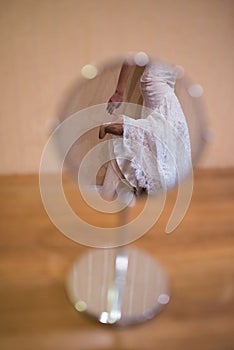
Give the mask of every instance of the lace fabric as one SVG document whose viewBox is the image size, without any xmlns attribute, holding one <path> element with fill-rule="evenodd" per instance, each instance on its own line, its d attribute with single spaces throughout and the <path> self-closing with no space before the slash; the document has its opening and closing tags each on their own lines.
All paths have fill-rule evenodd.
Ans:
<svg viewBox="0 0 234 350">
<path fill-rule="evenodd" d="M 124 127 L 123 137 L 114 139 L 114 154 L 119 167 L 128 183 L 138 191 L 143 188 L 150 194 L 154 194 L 169 188 L 174 187 L 181 178 L 186 176 L 191 169 L 191 153 L 189 133 L 185 117 L 174 90 L 176 78 L 175 70 L 170 66 L 150 64 L 145 70 L 141 78 L 141 88 L 144 101 L 141 119 L 136 120 L 125 115 L 122 116 Z"/>
</svg>

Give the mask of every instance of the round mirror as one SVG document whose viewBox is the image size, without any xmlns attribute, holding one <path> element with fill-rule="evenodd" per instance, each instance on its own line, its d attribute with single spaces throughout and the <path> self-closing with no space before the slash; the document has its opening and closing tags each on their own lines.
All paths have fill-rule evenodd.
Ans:
<svg viewBox="0 0 234 350">
<path fill-rule="evenodd" d="M 83 77 L 70 88 L 59 108 L 59 124 L 50 137 L 43 154 L 40 171 L 40 188 L 46 210 L 51 219 L 61 232 L 79 243 L 94 247 L 115 247 L 132 242 L 148 231 L 157 220 L 163 208 L 167 191 L 178 186 L 178 196 L 177 205 L 165 231 L 170 232 L 177 227 L 186 212 L 192 193 L 192 170 L 200 156 L 206 137 L 205 113 L 202 101 L 202 86 L 190 82 L 182 67 L 157 60 L 150 59 L 145 53 L 139 52 L 102 65 L 86 65 L 82 70 Z M 119 220 L 119 213 L 135 204 L 137 198 L 142 211 Z M 59 157 L 53 171 L 59 176 L 44 176 L 50 166 L 55 147 Z M 87 206 L 88 222 L 76 204 L 82 199 Z M 103 227 L 94 220 L 94 211 L 99 213 L 98 221 L 108 223 L 111 214 L 114 223 Z M 71 195 L 64 189 L 63 182 L 68 180 L 73 178 L 74 188 L 70 189 Z M 126 228 L 121 236 L 119 227 L 124 224 Z M 62 215 L 59 215 L 55 208 L 54 202 Z M 61 174 L 68 174 L 65 180 Z"/>
<path fill-rule="evenodd" d="M 93 250 L 74 263 L 67 280 L 67 289 L 70 300 L 78 311 L 87 313 L 103 323 L 126 325 L 141 322 L 154 316 L 168 303 L 170 296 L 167 277 L 160 265 L 146 254 L 134 249 L 120 248 L 142 236 L 154 225 L 163 210 L 167 191 L 178 187 L 178 197 L 165 231 L 171 232 L 178 226 L 188 207 L 192 193 L 193 183 L 193 168 L 199 158 L 206 139 L 205 113 L 202 101 L 202 86 L 192 83 L 181 66 L 151 59 L 141 51 L 102 65 L 88 65 L 82 68 L 82 78 L 71 87 L 60 106 L 58 126 L 51 135 L 43 153 L 40 170 L 40 186 L 43 202 L 49 216 L 61 232 L 78 243 L 97 248 L 117 248 L 111 249 Z M 56 152 L 59 156 L 54 165 L 54 174 L 47 171 Z"/>
<path fill-rule="evenodd" d="M 90 113 L 94 119 L 90 129 L 82 134 L 71 146 L 66 155 L 65 164 L 70 175 L 76 180 L 83 157 L 103 140 L 114 138 L 119 140 L 119 135 L 123 140 L 122 147 L 119 142 L 113 142 L 113 152 L 114 160 L 111 166 L 107 163 L 102 166 L 97 174 L 97 186 L 105 186 L 106 197 L 113 196 L 108 190 L 108 176 L 112 181 L 116 174 L 132 187 L 136 195 L 143 193 L 157 194 L 161 187 L 171 188 L 178 185 L 178 170 L 182 170 L 184 178 L 191 170 L 199 158 L 205 142 L 206 136 L 205 113 L 202 98 L 203 91 L 200 85 L 192 83 L 181 66 L 168 64 L 159 60 L 150 60 L 145 53 L 138 53 L 101 65 L 87 65 L 82 70 L 83 78 L 73 85 L 65 97 L 59 111 L 59 123 L 76 114 L 78 118 L 76 128 L 80 128 L 84 118 L 90 119 Z M 96 126 L 95 113 L 102 125 Z M 181 158 L 186 159 L 187 164 L 181 164 Z M 79 111 L 86 111 L 83 113 L 79 115 Z M 64 143 L 61 138 L 58 143 Z M 184 169 L 175 169 L 179 166 Z"/>
</svg>

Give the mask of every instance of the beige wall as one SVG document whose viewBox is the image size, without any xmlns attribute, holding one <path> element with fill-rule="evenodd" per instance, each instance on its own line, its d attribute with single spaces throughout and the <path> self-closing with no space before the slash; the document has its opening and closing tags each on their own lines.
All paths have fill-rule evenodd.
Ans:
<svg viewBox="0 0 234 350">
<path fill-rule="evenodd" d="M 201 162 L 202 167 L 225 167 L 234 166 L 233 148 L 234 144 L 233 99 L 233 72 L 234 52 L 233 48 L 234 26 L 234 0 L 91 0 L 0 0 L 0 55 L 1 59 L 0 72 L 1 81 L 0 90 L 1 101 L 0 112 L 0 140 L 1 154 L 0 173 L 18 173 L 37 172 L 42 150 L 48 136 L 48 127 L 56 117 L 59 103 L 65 92 L 80 75 L 80 69 L 87 63 L 101 61 L 129 51 L 143 50 L 154 56 L 182 65 L 195 82 L 201 84 L 204 88 L 210 127 L 212 131 L 213 139 Z"/>
</svg>

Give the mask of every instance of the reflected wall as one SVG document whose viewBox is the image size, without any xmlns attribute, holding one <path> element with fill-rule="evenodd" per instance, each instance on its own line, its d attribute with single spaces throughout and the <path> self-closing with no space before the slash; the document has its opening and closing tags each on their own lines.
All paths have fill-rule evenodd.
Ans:
<svg viewBox="0 0 234 350">
<path fill-rule="evenodd" d="M 71 85 L 80 75 L 81 69 L 85 64 L 105 60 L 126 52 L 143 50 L 153 57 L 159 57 L 183 66 L 194 82 L 203 85 L 213 137 L 212 143 L 200 165 L 207 167 L 222 167 L 233 166 L 233 157 L 229 150 L 233 148 L 232 130 L 234 129 L 232 114 L 233 81 L 230 77 L 234 55 L 232 40 L 233 36 L 233 15 L 234 3 L 230 0 L 219 1 L 213 0 L 172 1 L 150 0 L 143 2 L 139 0 L 123 2 L 121 7 L 115 0 L 88 1 L 59 0 L 25 1 L 12 1 L 2 0 L 0 6 L 1 63 L 0 68 L 1 78 L 0 91 L 1 95 L 0 146 L 4 151 L 1 158 L 0 173 L 33 173 L 38 171 L 41 153 L 58 110 L 60 101 Z"/>
</svg>

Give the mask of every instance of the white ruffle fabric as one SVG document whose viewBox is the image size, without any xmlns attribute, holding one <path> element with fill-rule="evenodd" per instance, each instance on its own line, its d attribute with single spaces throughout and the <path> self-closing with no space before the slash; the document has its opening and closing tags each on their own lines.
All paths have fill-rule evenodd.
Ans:
<svg viewBox="0 0 234 350">
<path fill-rule="evenodd" d="M 113 140 L 113 150 L 116 161 L 121 171 L 125 178 L 138 194 L 143 188 L 150 194 L 155 194 L 167 189 L 173 187 L 191 171 L 191 152 L 189 132 L 186 120 L 180 104 L 174 91 L 176 79 L 176 69 L 172 66 L 163 64 L 158 63 L 151 63 L 147 65 L 141 78 L 141 89 L 144 102 L 142 112 L 141 119 L 134 119 L 125 115 L 121 116 L 123 123 L 123 137 L 115 137 Z"/>
</svg>

